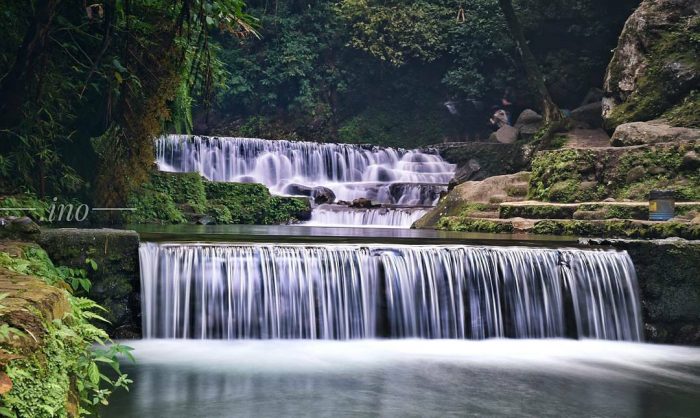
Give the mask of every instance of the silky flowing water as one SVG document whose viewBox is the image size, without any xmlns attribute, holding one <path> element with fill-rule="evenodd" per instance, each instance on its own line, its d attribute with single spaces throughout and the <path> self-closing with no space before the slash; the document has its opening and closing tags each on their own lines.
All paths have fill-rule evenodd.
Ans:
<svg viewBox="0 0 700 418">
<path fill-rule="evenodd" d="M 362 197 L 385 207 L 379 209 L 360 209 L 338 204 L 332 211 L 325 208 L 314 209 L 310 225 L 337 225 L 409 227 L 427 211 L 418 207 L 434 206 L 454 175 L 456 166 L 442 159 L 438 154 L 420 150 L 407 150 L 377 146 L 240 138 L 169 135 L 156 140 L 156 156 L 160 170 L 168 172 L 198 172 L 211 181 L 228 182 L 261 183 L 267 186 L 272 193 L 280 195 L 298 195 L 301 191 L 319 188 L 331 189 L 337 201 L 351 202 Z"/>
<path fill-rule="evenodd" d="M 155 417 L 184 418 L 245 417 L 443 417 L 479 416 L 496 417 L 694 417 L 700 409 L 700 349 L 592 340 L 405 340 L 310 341 L 290 340 L 254 341 L 149 340 L 126 342 L 135 348 L 136 365 L 124 364 L 124 370 L 136 380 L 129 393 L 117 392 L 103 417 Z"/>
<path fill-rule="evenodd" d="M 340 245 L 222 244 L 218 245 L 145 243 L 140 247 L 143 331 L 146 338 L 248 339 L 252 338 L 353 339 L 378 337 L 467 338 L 478 339 L 499 337 L 532 338 L 572 337 L 640 341 L 641 337 L 641 314 L 633 265 L 625 252 L 536 249 L 513 247 Z"/>
</svg>

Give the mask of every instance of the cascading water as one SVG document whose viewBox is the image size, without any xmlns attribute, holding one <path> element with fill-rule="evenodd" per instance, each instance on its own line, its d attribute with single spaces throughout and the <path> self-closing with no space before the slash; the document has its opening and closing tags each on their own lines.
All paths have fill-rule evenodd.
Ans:
<svg viewBox="0 0 700 418">
<path fill-rule="evenodd" d="M 380 204 L 410 206 L 434 206 L 455 172 L 455 165 L 447 163 L 438 155 L 420 151 L 357 145 L 240 138 L 225 138 L 194 136 L 168 135 L 156 140 L 157 163 L 162 171 L 181 172 L 199 172 L 209 180 L 229 182 L 253 182 L 265 184 L 273 193 L 281 195 L 298 195 L 301 189 L 323 187 L 331 190 L 338 201 L 352 201 L 359 198 L 365 198 Z M 316 216 L 315 224 L 344 224 L 345 219 L 368 220 L 367 216 L 347 214 L 342 212 L 355 212 L 354 208 L 344 207 Z M 413 216 L 395 216 L 371 217 L 379 225 L 408 227 L 414 222 Z M 398 212 L 405 211 L 403 207 L 391 208 Z"/>
<path fill-rule="evenodd" d="M 455 246 L 308 245 L 229 244 L 225 245 L 193 244 L 182 245 L 145 243 L 141 245 L 142 309 L 145 338 L 213 338 L 218 339 L 263 338 L 350 339 L 381 336 L 400 337 L 479 339 L 499 337 L 528 338 L 569 337 L 641 341 L 640 309 L 634 268 L 627 254 L 622 252 Z"/>
<path fill-rule="evenodd" d="M 313 210 L 311 219 L 304 225 L 315 226 L 345 226 L 349 225 L 360 226 L 402 227 L 413 224 L 428 212 L 426 208 L 377 208 L 348 210 L 344 207 L 333 205 L 321 205 Z"/>
</svg>

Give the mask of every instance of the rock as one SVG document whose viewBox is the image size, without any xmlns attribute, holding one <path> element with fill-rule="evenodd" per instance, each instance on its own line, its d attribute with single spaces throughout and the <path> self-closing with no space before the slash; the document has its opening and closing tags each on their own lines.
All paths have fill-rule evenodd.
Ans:
<svg viewBox="0 0 700 418">
<path fill-rule="evenodd" d="M 515 142 L 518 138 L 518 133 L 519 135 L 518 129 L 508 125 L 505 125 L 500 128 L 496 132 L 492 134 L 492 138 L 498 142 L 504 144 L 511 144 Z"/>
<path fill-rule="evenodd" d="M 694 151 L 688 151 L 682 158 L 681 168 L 683 169 L 692 170 L 700 168 L 700 156 Z"/>
<path fill-rule="evenodd" d="M 700 76 L 692 48 L 684 46 L 692 42 L 692 21 L 696 18 L 698 11 L 697 0 L 644 0 L 626 22 L 613 56 L 606 73 L 603 89 L 603 117 L 607 127 L 614 128 L 622 123 L 652 119 L 660 116 L 666 111 L 682 101 L 695 87 Z"/>
<path fill-rule="evenodd" d="M 243 176 L 239 178 L 236 181 L 240 183 L 257 183 L 258 181 L 254 177 L 250 176 Z"/>
<path fill-rule="evenodd" d="M 322 186 L 318 186 L 313 189 L 311 196 L 313 198 L 316 205 L 332 203 L 335 201 L 336 197 L 335 193 L 330 189 Z"/>
<path fill-rule="evenodd" d="M 632 260 L 637 273 L 642 310 L 642 319 L 646 325 L 648 341 L 652 342 L 672 344 L 700 345 L 700 277 L 697 273 L 700 269 L 700 242 L 675 238 L 659 240 L 606 240 L 594 239 L 580 242 L 584 245 L 612 247 L 617 250 L 626 250 Z"/>
<path fill-rule="evenodd" d="M 543 117 L 533 110 L 529 109 L 525 109 L 519 116 L 514 126 L 517 130 L 526 125 L 542 123 Z"/>
<path fill-rule="evenodd" d="M 312 187 L 298 184 L 290 184 L 285 188 L 284 192 L 289 195 L 296 196 L 303 196 L 310 197 L 317 205 L 329 203 L 333 203 L 336 197 L 333 191 L 328 188 L 321 186 Z"/>
<path fill-rule="evenodd" d="M 612 146 L 627 146 L 694 140 L 700 140 L 700 129 L 689 128 L 673 127 L 661 121 L 654 121 L 650 122 L 635 122 L 623 124 L 617 127 L 611 139 Z"/>
<path fill-rule="evenodd" d="M 646 172 L 645 168 L 641 166 L 636 166 L 629 170 L 626 176 L 626 179 L 627 183 L 633 183 L 642 178 L 645 176 Z"/>
<path fill-rule="evenodd" d="M 602 102 L 599 101 L 585 105 L 573 110 L 571 113 L 571 118 L 576 121 L 581 123 L 589 128 L 599 128 L 603 126 L 602 109 Z"/>
<path fill-rule="evenodd" d="M 9 221 L 4 227 L 11 232 L 22 234 L 36 234 L 40 232 L 39 226 L 33 221 L 28 217 L 19 217 L 18 218 L 10 217 Z"/>
<path fill-rule="evenodd" d="M 140 286 L 139 253 L 139 234 L 134 231 L 107 229 L 81 229 L 67 228 L 63 229 L 43 229 L 38 241 L 55 264 L 75 268 L 86 268 L 87 255 L 97 263 L 97 270 L 87 267 L 88 277 L 93 284 L 88 296 L 106 308 L 107 312 L 101 313 L 111 323 L 98 323 L 113 337 L 117 337 L 116 328 L 129 328 L 140 334 L 141 323 Z"/>
<path fill-rule="evenodd" d="M 356 208 L 367 209 L 380 207 L 380 205 L 374 205 L 370 199 L 363 198 L 359 198 L 354 200 L 353 201 L 350 205 L 351 208 Z"/>
<path fill-rule="evenodd" d="M 606 202 L 616 202 L 616 199 L 611 197 L 609 198 L 607 198 L 602 201 Z"/>
<path fill-rule="evenodd" d="M 598 210 L 589 211 L 581 210 L 577 210 L 573 215 L 573 219 L 578 220 L 600 220 L 606 218 L 606 209 L 600 209 Z"/>
<path fill-rule="evenodd" d="M 542 125 L 543 118 L 538 114 L 532 110 L 526 108 L 520 115 L 514 126 L 519 132 L 519 137 L 526 140 L 531 138 L 541 129 Z"/>
<path fill-rule="evenodd" d="M 474 175 L 481 170 L 481 166 L 478 161 L 474 159 L 470 159 L 467 164 L 459 168 L 455 174 L 454 178 L 450 183 L 450 189 L 457 185 L 473 179 Z"/>
<path fill-rule="evenodd" d="M 30 240 L 37 236 L 40 231 L 39 226 L 27 217 L 20 217 L 8 216 L 6 217 L 0 218 L 0 238 L 11 238 L 28 239 Z"/>
</svg>

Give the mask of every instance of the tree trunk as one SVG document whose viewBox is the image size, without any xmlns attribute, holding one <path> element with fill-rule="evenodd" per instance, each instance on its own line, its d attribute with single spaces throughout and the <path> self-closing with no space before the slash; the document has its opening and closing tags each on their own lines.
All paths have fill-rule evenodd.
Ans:
<svg viewBox="0 0 700 418">
<path fill-rule="evenodd" d="M 0 86 L 0 116 L 0 126 L 11 126 L 19 121 L 23 102 L 26 98 L 27 86 L 34 73 L 37 62 L 45 48 L 47 38 L 60 0 L 38 0 L 36 8 L 36 13 L 25 34 L 24 39 L 17 53 L 15 61 L 12 67 L 2 80 Z"/>
<path fill-rule="evenodd" d="M 515 13 L 511 0 L 499 0 L 500 6 L 506 20 L 508 27 L 524 66 L 529 84 L 538 94 L 542 103 L 543 118 L 545 123 L 559 121 L 563 118 L 561 112 L 558 107 L 553 101 L 545 84 L 544 79 L 536 60 L 526 41 L 522 27 Z"/>
</svg>

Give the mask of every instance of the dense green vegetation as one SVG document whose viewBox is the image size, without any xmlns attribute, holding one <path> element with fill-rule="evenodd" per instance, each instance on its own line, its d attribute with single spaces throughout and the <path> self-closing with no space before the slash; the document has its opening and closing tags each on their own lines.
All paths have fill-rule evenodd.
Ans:
<svg viewBox="0 0 700 418">
<path fill-rule="evenodd" d="M 126 221 L 130 223 L 150 223 L 173 224 L 202 221 L 206 217 L 208 223 L 227 224 L 260 224 L 264 225 L 294 223 L 308 218 L 310 211 L 310 204 L 308 199 L 272 196 L 264 185 L 258 184 L 223 183 L 206 181 L 198 173 L 166 173 L 156 172 L 151 174 L 150 180 L 132 193 L 128 201 L 135 211 L 127 214 Z"/>
<path fill-rule="evenodd" d="M 220 0 L 138 1 L 110 0 L 102 3 L 37 0 L 26 2 L 2 0 L 0 4 L 2 38 L 0 43 L 0 190 L 4 194 L 32 191 L 39 196 L 73 195 L 103 205 L 123 204 L 129 191 L 146 179 L 153 160 L 152 139 L 170 124 L 183 127 L 190 119 L 191 94 L 198 94 L 205 98 L 210 94 L 215 66 L 211 38 L 213 32 L 223 32 L 235 37 L 250 31 L 251 18 L 243 13 L 241 0 Z"/>
<path fill-rule="evenodd" d="M 32 245 L 21 247 L 20 254 L 0 251 L 0 273 L 5 281 L 16 281 L 20 275 L 32 276 L 43 281 L 68 302 L 65 316 L 50 318 L 57 312 L 50 312 L 51 307 L 38 305 L 20 315 L 14 304 L 8 302 L 6 307 L 0 300 L 0 314 L 3 324 L 0 328 L 0 365 L 12 382 L 13 388 L 3 395 L 0 405 L 0 415 L 11 417 L 50 417 L 83 415 L 96 412 L 101 405 L 106 405 L 113 389 L 128 387 L 130 381 L 126 375 L 120 373 L 116 354 L 128 352 L 128 348 L 117 345 L 104 345 L 111 343 L 106 333 L 92 323 L 101 320 L 101 307 L 80 295 L 88 290 L 90 285 L 84 270 L 55 267 L 44 251 Z M 12 297 L 38 300 L 48 291 L 24 284 L 24 291 L 16 295 L 4 294 L 0 298 Z"/>
<path fill-rule="evenodd" d="M 249 1 L 250 13 L 260 18 L 261 39 L 249 38 L 241 43 L 232 39 L 223 40 L 221 59 L 226 74 L 217 90 L 217 102 L 212 113 L 199 112 L 199 127 L 216 133 L 268 137 L 281 137 L 412 146 L 437 142 L 485 130 L 491 104 L 499 102 L 507 90 L 518 108 L 539 106 L 528 86 L 497 0 L 460 1 L 452 0 L 375 1 L 371 0 L 304 1 Z M 589 88 L 600 86 L 610 55 L 625 19 L 638 1 L 611 2 L 594 0 L 551 2 L 524 0 L 515 2 L 530 45 L 542 65 L 548 86 L 556 102 L 569 109 L 578 106 Z M 461 112 L 459 117 L 452 117 L 443 104 L 449 100 L 454 101 Z M 464 19 L 457 19 L 460 9 L 464 11 Z"/>
</svg>

